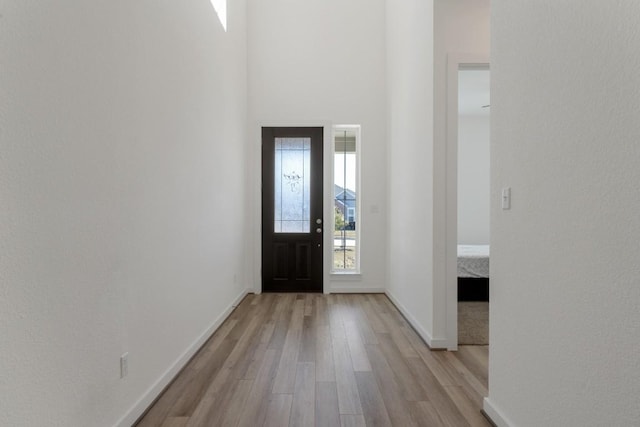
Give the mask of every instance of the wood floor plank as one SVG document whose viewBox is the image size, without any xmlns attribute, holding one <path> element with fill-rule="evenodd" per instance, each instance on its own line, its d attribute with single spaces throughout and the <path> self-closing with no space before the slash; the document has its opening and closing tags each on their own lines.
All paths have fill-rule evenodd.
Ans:
<svg viewBox="0 0 640 427">
<path fill-rule="evenodd" d="M 274 320 L 274 330 L 272 334 L 271 338 L 269 342 L 268 349 L 275 349 L 282 350 L 288 332 L 292 314 L 294 312 L 290 309 L 283 309 L 276 317 Z"/>
<path fill-rule="evenodd" d="M 264 343 L 260 342 L 257 348 L 256 347 L 251 358 L 247 358 L 245 364 L 247 368 L 239 369 L 240 372 L 245 372 L 241 379 L 255 379 L 260 366 L 262 360 L 268 348 L 268 343 Z"/>
<path fill-rule="evenodd" d="M 444 423 L 438 414 L 434 406 L 431 402 L 427 401 L 423 401 L 419 402 L 411 402 L 411 414 L 418 427 L 428 427 L 439 426 L 444 425 Z"/>
<path fill-rule="evenodd" d="M 410 359 L 418 361 L 418 357 L 406 357 L 402 354 L 400 349 L 396 345 L 396 341 L 388 334 L 378 334 L 379 346 L 389 365 L 394 373 L 403 392 L 403 396 L 409 401 L 421 401 L 428 400 L 425 391 L 417 381 L 408 364 Z"/>
<path fill-rule="evenodd" d="M 473 402 L 471 398 L 467 395 L 462 386 L 446 386 L 445 388 L 449 396 L 456 406 L 460 411 L 471 427 L 491 427 L 491 425 L 482 414 L 478 408 L 478 402 Z"/>
<path fill-rule="evenodd" d="M 313 312 L 313 304 L 314 296 L 311 294 L 306 294 L 305 296 L 304 313 L 304 317 L 308 317 L 312 316 Z"/>
<path fill-rule="evenodd" d="M 457 383 L 445 367 L 440 360 L 438 360 L 435 356 L 439 351 L 434 352 L 430 350 L 413 329 L 408 327 L 402 328 L 402 332 L 410 343 L 414 348 L 422 360 L 428 368 L 436 377 L 441 385 L 457 385 Z"/>
<path fill-rule="evenodd" d="M 368 321 L 363 305 L 364 300 L 357 295 L 350 295 L 351 310 L 353 311 L 353 320 L 358 328 L 364 344 L 378 344 L 375 332 Z"/>
<path fill-rule="evenodd" d="M 297 365 L 295 385 L 293 397 L 293 402 L 291 410 L 290 426 L 309 426 L 314 424 L 315 416 L 315 394 L 316 388 L 315 371 L 315 367 L 314 363 L 298 363 Z"/>
<path fill-rule="evenodd" d="M 315 422 L 315 427 L 332 427 L 340 425 L 340 419 L 338 401 L 336 382 L 335 381 L 327 382 L 320 382 L 316 381 L 316 399 Z"/>
<path fill-rule="evenodd" d="M 425 390 L 427 396 L 427 400 L 430 401 L 440 417 L 442 421 L 442 425 L 451 427 L 468 425 L 468 423 L 458 407 L 449 395 L 445 387 L 440 384 L 435 376 L 429 370 L 425 369 L 420 359 L 408 359 L 407 363 L 418 384 Z"/>
<path fill-rule="evenodd" d="M 338 426 L 391 425 L 405 427 L 426 425 L 452 427 L 476 426 L 485 427 L 489 425 L 479 412 L 487 392 L 488 350 L 486 346 L 461 346 L 457 352 L 430 351 L 385 295 L 262 294 L 247 296 L 172 382 L 139 422 L 138 426 L 191 427 L 227 425 L 252 426 Z"/>
<path fill-rule="evenodd" d="M 270 341 L 275 329 L 275 321 L 271 320 L 269 321 L 263 325 L 261 338 L 259 342 L 268 344 Z"/>
<path fill-rule="evenodd" d="M 192 414 L 189 426 L 230 425 L 236 425 L 242 410 L 242 406 L 247 397 L 249 391 L 253 384 L 252 380 L 242 380 L 247 360 L 251 358 L 249 350 L 243 355 L 238 356 L 231 353 L 225 362 L 227 368 L 220 371 L 210 384 L 208 389 L 199 402 Z M 238 343 L 236 349 L 246 349 L 256 345 L 265 346 L 256 339 L 260 335 L 256 332 L 252 335 L 254 339 L 251 346 Z"/>
<path fill-rule="evenodd" d="M 234 350 L 229 356 L 226 362 L 233 366 L 234 378 L 239 379 L 254 379 L 255 373 L 248 373 L 249 368 L 253 363 L 255 359 L 260 359 L 266 350 L 267 346 L 262 340 L 263 330 L 266 320 L 263 313 L 255 313 L 249 328 L 246 334 L 242 335 Z M 253 321 L 255 321 L 257 324 L 254 328 Z"/>
<path fill-rule="evenodd" d="M 372 306 L 374 312 L 381 314 L 386 313 L 388 312 L 388 308 L 385 303 L 384 305 L 382 302 L 381 296 L 378 294 L 368 294 L 366 297 Z"/>
<path fill-rule="evenodd" d="M 386 426 L 391 427 L 391 423 L 382 397 L 375 378 L 371 372 L 356 372 L 356 379 L 360 396 L 360 399 L 366 424 L 369 426 Z"/>
<path fill-rule="evenodd" d="M 261 319 L 255 316 L 250 323 L 246 326 L 245 333 L 240 335 L 240 339 L 236 342 L 232 352 L 227 357 L 222 367 L 209 383 L 208 388 L 202 392 L 202 395 L 216 393 L 222 389 L 228 381 L 235 379 L 242 378 L 248 367 L 249 362 L 245 365 L 247 368 L 239 369 L 240 363 L 242 359 L 250 359 L 252 353 L 259 342 L 256 338 L 259 332 L 259 328 Z M 194 408 L 188 413 L 193 413 Z"/>
<path fill-rule="evenodd" d="M 175 408 L 177 403 L 183 399 L 189 398 L 192 401 L 198 403 L 199 401 L 197 396 L 201 395 L 200 388 L 204 379 L 209 378 L 219 372 L 223 365 L 226 358 L 233 350 L 236 344 L 235 340 L 228 339 L 228 336 L 212 354 L 210 358 L 210 362 L 203 368 L 197 371 L 190 366 L 186 367 L 179 376 L 175 378 L 170 387 L 162 394 L 154 405 L 149 410 L 145 416 L 138 425 L 141 427 L 154 427 L 162 424 L 163 420 L 169 417 L 187 416 L 192 414 L 177 414 L 171 413 L 172 408 Z M 202 375 L 201 381 L 193 381 L 196 375 Z"/>
<path fill-rule="evenodd" d="M 482 385 L 486 388 L 488 384 L 488 366 L 483 364 L 480 358 L 482 353 L 477 352 L 476 348 L 485 346 L 460 346 L 460 347 L 456 354 L 456 358 L 462 363 L 473 376 L 479 380 Z"/>
<path fill-rule="evenodd" d="M 267 350 L 261 366 L 257 376 L 250 391 L 238 425 L 244 427 L 251 427 L 263 424 L 265 419 L 269 400 L 270 391 L 272 386 L 277 353 L 275 350 Z"/>
<path fill-rule="evenodd" d="M 317 325 L 329 326 L 329 321 L 327 303 L 328 305 L 327 298 L 323 295 L 317 295 L 315 303 L 315 318 Z"/>
<path fill-rule="evenodd" d="M 464 346 L 464 345 L 459 347 L 461 348 L 459 349 L 466 350 L 471 353 L 477 360 L 480 366 L 484 370 L 481 372 L 478 374 L 488 375 L 489 362 L 488 361 L 488 345 L 480 345 Z"/>
<path fill-rule="evenodd" d="M 333 356 L 333 349 L 330 328 L 328 325 L 318 325 L 316 332 L 316 380 L 324 382 L 334 382 L 336 379 L 335 372 L 335 368 Z"/>
<path fill-rule="evenodd" d="M 363 415 L 357 415 L 345 414 L 340 416 L 340 422 L 341 427 L 367 427 L 365 419 Z"/>
<path fill-rule="evenodd" d="M 210 388 L 199 402 L 189 420 L 187 427 L 206 427 L 210 425 L 220 425 L 227 413 L 232 402 L 232 399 L 236 392 L 241 382 L 230 379 L 226 385 L 224 393 L 212 392 Z"/>
<path fill-rule="evenodd" d="M 366 319 L 374 333 L 388 333 L 386 326 L 380 316 L 380 312 L 376 311 L 371 300 L 366 299 L 361 303 Z"/>
<path fill-rule="evenodd" d="M 273 311 L 271 315 L 271 320 L 277 320 L 282 317 L 283 314 L 287 312 L 291 313 L 291 308 L 295 299 L 295 295 L 291 294 L 275 294 L 275 305 Z"/>
<path fill-rule="evenodd" d="M 340 310 L 336 303 L 330 306 L 330 325 L 332 346 L 340 414 L 362 414 L 362 410 L 356 381 L 353 368 L 351 356 L 349 352 L 344 326 L 339 312 Z"/>
<path fill-rule="evenodd" d="M 279 427 L 288 426 L 290 421 L 290 416 L 293 398 L 292 394 L 272 394 L 269 403 L 264 423 L 264 427 Z"/>
<path fill-rule="evenodd" d="M 345 332 L 348 346 L 352 361 L 353 368 L 355 372 L 371 372 L 371 366 L 367 356 L 363 341 L 360 335 L 359 330 L 354 320 L 350 320 L 348 321 L 344 321 Z"/>
<path fill-rule="evenodd" d="M 223 341 L 228 335 L 230 331 L 234 328 L 237 323 L 237 319 L 230 319 L 222 325 L 205 345 L 199 354 L 194 359 L 193 364 L 194 370 L 199 370 L 209 363 L 209 359 L 214 351 L 220 346 Z"/>
<path fill-rule="evenodd" d="M 251 296 L 247 296 L 240 305 L 237 306 L 231 314 L 231 318 L 237 320 L 236 324 L 229 333 L 229 338 L 235 340 L 239 340 L 241 336 L 245 333 L 247 325 L 251 322 L 253 315 L 258 309 L 258 305 L 252 306 L 251 303 Z"/>
<path fill-rule="evenodd" d="M 366 347 L 372 366 L 372 371 L 376 378 L 379 385 L 381 394 L 390 420 L 394 426 L 414 426 L 415 424 L 411 416 L 409 403 L 403 396 L 402 390 L 387 360 L 378 345 L 367 345 Z"/>
<path fill-rule="evenodd" d="M 299 353 L 298 362 L 310 362 L 315 363 L 316 357 L 316 339 L 317 327 L 312 317 L 310 316 L 304 316 L 303 320 L 302 333 Z"/>
<path fill-rule="evenodd" d="M 304 300 L 296 300 L 288 331 L 285 340 L 276 376 L 273 387 L 273 393 L 277 393 L 292 394 L 294 390 L 298 355 L 302 333 L 302 328 L 304 308 Z"/>
<path fill-rule="evenodd" d="M 387 307 L 387 312 L 396 323 L 399 327 L 407 326 L 409 325 L 405 318 L 392 301 L 384 294 L 378 294 L 377 297 L 379 300 L 381 305 Z"/>
<path fill-rule="evenodd" d="M 253 380 L 238 380 L 238 385 L 236 389 L 228 403 L 221 405 L 225 410 L 225 414 L 220 424 L 222 426 L 236 426 L 238 423 L 244 409 L 245 404 L 253 384 Z M 210 424 L 214 426 L 214 423 Z"/>
<path fill-rule="evenodd" d="M 274 303 L 274 298 L 271 296 L 266 296 L 262 304 L 250 305 L 251 311 L 245 315 L 250 318 L 248 325 L 242 330 L 233 329 L 229 336 L 234 336 L 238 337 L 235 348 L 228 356 L 222 368 L 216 375 L 208 388 L 207 393 L 217 393 L 220 389 L 224 388 L 227 382 L 242 379 L 251 379 L 255 378 L 255 372 L 249 370 L 252 366 L 256 357 L 261 358 L 264 353 L 264 347 L 266 347 L 262 342 L 262 332 L 271 308 Z M 251 301 L 251 303 L 256 300 L 255 296 Z"/>
<path fill-rule="evenodd" d="M 402 330 L 402 325 L 399 325 L 397 321 L 393 319 L 391 314 L 387 313 L 383 313 L 381 316 L 387 327 L 389 331 L 389 335 L 395 343 L 396 346 L 404 357 L 419 357 L 416 351 L 414 348 L 409 342 Z"/>
<path fill-rule="evenodd" d="M 441 354 L 436 354 L 435 357 L 442 361 L 443 365 L 457 381 L 455 385 L 461 386 L 467 391 L 470 396 L 474 396 L 476 401 L 481 402 L 482 398 L 488 395 L 488 390 L 479 379 L 474 376 L 471 372 L 457 357 L 453 352 L 438 352 Z"/>
<path fill-rule="evenodd" d="M 189 421 L 189 417 L 170 417 L 166 419 L 165 420 L 161 426 L 162 427 L 184 427 L 186 426 L 188 421 Z"/>
</svg>

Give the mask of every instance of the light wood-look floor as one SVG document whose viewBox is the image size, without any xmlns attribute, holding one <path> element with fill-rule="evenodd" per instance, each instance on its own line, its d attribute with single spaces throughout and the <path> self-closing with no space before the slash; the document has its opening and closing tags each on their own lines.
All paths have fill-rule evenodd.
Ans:
<svg viewBox="0 0 640 427">
<path fill-rule="evenodd" d="M 480 412 L 483 397 L 487 395 L 488 350 L 482 346 L 462 346 L 458 352 L 430 351 L 386 297 L 382 295 L 263 294 L 248 295 L 139 422 L 139 427 L 154 426 L 170 427 L 187 426 L 401 426 L 490 426 Z"/>
</svg>

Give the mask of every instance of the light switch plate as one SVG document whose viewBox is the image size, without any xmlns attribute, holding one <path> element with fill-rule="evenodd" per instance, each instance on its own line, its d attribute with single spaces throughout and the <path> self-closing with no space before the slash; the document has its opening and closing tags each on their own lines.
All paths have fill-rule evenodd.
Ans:
<svg viewBox="0 0 640 427">
<path fill-rule="evenodd" d="M 502 209 L 505 210 L 509 210 L 511 207 L 511 187 L 507 187 L 502 189 Z"/>
<path fill-rule="evenodd" d="M 120 361 L 120 376 L 121 378 L 125 378 L 128 374 L 128 351 L 121 356 Z"/>
</svg>

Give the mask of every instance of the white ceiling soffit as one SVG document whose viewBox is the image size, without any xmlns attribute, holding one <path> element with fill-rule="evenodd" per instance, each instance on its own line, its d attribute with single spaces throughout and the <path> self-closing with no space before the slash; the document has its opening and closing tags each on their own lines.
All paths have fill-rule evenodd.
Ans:
<svg viewBox="0 0 640 427">
<path fill-rule="evenodd" d="M 459 115 L 467 115 L 488 116 L 490 112 L 490 107 L 485 107 L 490 104 L 490 70 L 470 69 L 468 70 L 459 70 L 458 77 L 458 105 Z"/>
</svg>

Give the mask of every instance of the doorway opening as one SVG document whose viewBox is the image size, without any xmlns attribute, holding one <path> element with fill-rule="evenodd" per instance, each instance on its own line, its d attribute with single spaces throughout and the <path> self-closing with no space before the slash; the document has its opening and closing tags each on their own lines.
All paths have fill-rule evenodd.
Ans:
<svg viewBox="0 0 640 427">
<path fill-rule="evenodd" d="M 450 350 L 458 350 L 458 344 L 487 344 L 489 335 L 488 306 L 488 278 L 464 278 L 470 275 L 462 272 L 463 266 L 459 269 L 459 249 L 463 258 L 466 252 L 483 249 L 488 251 L 490 243 L 489 211 L 490 199 L 489 169 L 490 165 L 489 125 L 490 115 L 490 70 L 488 54 L 449 54 L 447 72 L 446 207 L 445 226 L 446 256 L 446 327 Z M 470 323 L 483 330 L 480 340 L 466 337 L 466 325 L 460 316 L 471 316 Z M 463 305 L 473 305 L 470 315 Z M 475 261 L 477 256 L 472 253 L 468 257 Z M 476 246 L 480 248 L 465 248 L 465 246 Z M 466 304 L 467 302 L 484 304 Z"/>
<path fill-rule="evenodd" d="M 457 243 L 458 331 L 458 345 L 489 345 L 489 269 L 490 237 L 490 72 L 488 66 L 460 64 L 458 68 L 457 156 Z"/>
</svg>

